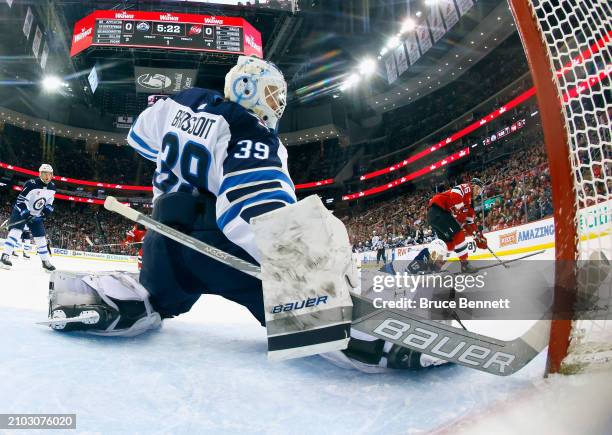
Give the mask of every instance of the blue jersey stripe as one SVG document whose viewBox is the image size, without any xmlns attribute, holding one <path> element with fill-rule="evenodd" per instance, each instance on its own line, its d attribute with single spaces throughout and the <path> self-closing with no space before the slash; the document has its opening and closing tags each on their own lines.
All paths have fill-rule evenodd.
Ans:
<svg viewBox="0 0 612 435">
<path fill-rule="evenodd" d="M 159 152 L 158 151 L 149 146 L 142 138 L 135 133 L 133 129 L 130 132 L 129 137 L 134 140 L 137 144 L 147 151 L 155 155 Z"/>
<path fill-rule="evenodd" d="M 222 195 L 223 193 L 231 188 L 244 184 L 257 181 L 283 181 L 290 185 L 293 190 L 294 188 L 293 182 L 284 172 L 273 170 L 259 170 L 261 171 L 256 171 L 233 175 L 229 174 L 222 183 L 219 191 L 219 195 Z"/>
<path fill-rule="evenodd" d="M 272 192 L 264 192 L 260 194 L 233 205 L 217 219 L 217 223 L 220 229 L 223 230 L 227 224 L 237 217 L 245 206 L 257 202 L 267 200 L 279 200 L 291 204 L 295 203 L 295 199 L 286 192 L 284 191 L 274 191 Z"/>
<path fill-rule="evenodd" d="M 268 203 L 263 203 L 244 208 L 240 215 L 242 219 L 249 223 L 251 219 L 260 215 L 279 208 L 286 206 L 286 203 L 274 202 L 266 202 Z"/>
</svg>

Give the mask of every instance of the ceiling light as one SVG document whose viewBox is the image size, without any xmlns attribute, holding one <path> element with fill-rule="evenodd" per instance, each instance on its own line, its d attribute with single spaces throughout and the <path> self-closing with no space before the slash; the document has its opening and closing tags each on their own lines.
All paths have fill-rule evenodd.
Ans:
<svg viewBox="0 0 612 435">
<path fill-rule="evenodd" d="M 390 38 L 387 43 L 386 46 L 387 49 L 392 49 L 398 46 L 400 43 L 401 42 L 398 36 L 394 36 Z"/>
<path fill-rule="evenodd" d="M 375 61 L 371 58 L 364 58 L 360 63 L 358 68 L 360 73 L 366 76 L 368 76 L 372 74 L 376 71 L 376 61 Z"/>
<path fill-rule="evenodd" d="M 50 92 L 54 92 L 60 89 L 64 84 L 64 83 L 61 79 L 56 76 L 45 76 L 42 81 L 42 86 L 45 91 Z"/>
<path fill-rule="evenodd" d="M 400 33 L 403 33 L 411 31 L 416 27 L 416 25 L 415 21 L 411 18 L 406 18 L 402 24 L 401 26 Z"/>
<path fill-rule="evenodd" d="M 359 82 L 361 78 L 357 73 L 352 73 L 342 84 L 340 87 L 341 90 L 346 90 L 350 88 Z"/>
</svg>

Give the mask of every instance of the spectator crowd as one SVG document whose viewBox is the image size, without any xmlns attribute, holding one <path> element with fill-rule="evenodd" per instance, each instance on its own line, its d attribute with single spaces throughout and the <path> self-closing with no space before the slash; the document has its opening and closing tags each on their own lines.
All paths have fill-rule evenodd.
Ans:
<svg viewBox="0 0 612 435">
<path fill-rule="evenodd" d="M 477 220 L 483 227 L 483 231 L 493 231 L 517 225 L 551 216 L 553 211 L 550 179 L 543 145 L 541 144 L 525 149 L 497 162 L 486 169 L 478 172 L 467 172 L 448 183 L 430 188 L 421 188 L 416 191 L 382 202 L 377 202 L 366 210 L 344 219 L 355 251 L 371 250 L 371 240 L 374 233 L 383 238 L 387 247 L 407 246 L 430 241 L 434 236 L 426 221 L 428 202 L 435 193 L 467 181 L 474 177 L 480 177 L 486 184 L 483 199 L 490 199 L 490 207 L 483 207 L 484 201 L 474 203 L 477 210 Z"/>
</svg>

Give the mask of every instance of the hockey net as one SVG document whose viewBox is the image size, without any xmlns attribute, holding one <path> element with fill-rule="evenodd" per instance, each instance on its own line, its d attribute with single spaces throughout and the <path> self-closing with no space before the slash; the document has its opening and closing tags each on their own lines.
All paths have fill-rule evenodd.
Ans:
<svg viewBox="0 0 612 435">
<path fill-rule="evenodd" d="M 567 373 L 612 367 L 612 324 L 609 313 L 612 302 L 609 277 L 610 263 L 604 260 L 612 258 L 612 194 L 612 148 L 611 137 L 612 99 L 610 81 L 612 70 L 612 3 L 598 0 L 509 0 L 522 40 L 535 84 L 545 138 L 553 191 L 557 269 L 562 269 L 578 260 L 571 274 L 566 270 L 556 270 L 555 300 L 560 298 L 559 288 L 571 288 L 574 295 L 573 305 L 579 299 L 585 297 L 581 292 L 588 292 L 593 281 L 602 283 L 599 305 L 608 310 L 607 314 L 598 313 L 597 318 L 581 314 L 580 318 L 552 320 L 547 371 Z M 584 260 L 590 260 L 589 267 L 581 269 Z"/>
</svg>

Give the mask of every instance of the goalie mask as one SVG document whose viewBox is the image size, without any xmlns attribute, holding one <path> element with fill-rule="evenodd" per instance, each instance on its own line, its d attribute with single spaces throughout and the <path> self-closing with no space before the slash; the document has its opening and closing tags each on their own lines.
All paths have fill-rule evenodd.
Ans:
<svg viewBox="0 0 612 435">
<path fill-rule="evenodd" d="M 281 72 L 274 64 L 255 57 L 240 56 L 236 65 L 226 74 L 224 94 L 226 98 L 252 111 L 271 129 L 275 130 L 286 106 L 287 85 Z"/>
</svg>

